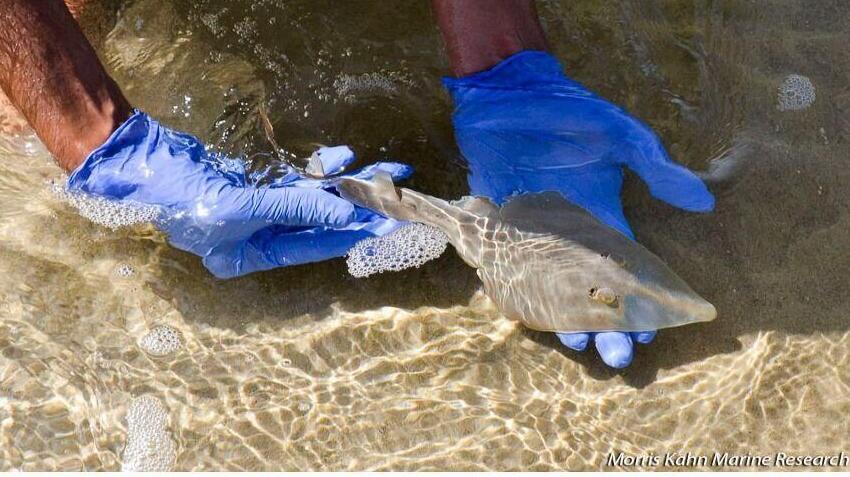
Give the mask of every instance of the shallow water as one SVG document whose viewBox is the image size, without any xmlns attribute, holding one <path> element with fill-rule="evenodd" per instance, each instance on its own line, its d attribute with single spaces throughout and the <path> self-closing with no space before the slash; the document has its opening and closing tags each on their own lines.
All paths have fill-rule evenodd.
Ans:
<svg viewBox="0 0 850 477">
<path fill-rule="evenodd" d="M 716 321 L 661 332 L 653 345 L 640 347 L 632 368 L 619 372 L 606 368 L 596 356 L 565 351 L 552 335 L 525 330 L 499 316 L 479 291 L 476 275 L 451 252 L 419 269 L 362 279 L 348 277 L 343 260 L 220 281 L 205 272 L 197 258 L 172 249 L 148 227 L 114 232 L 86 221 L 54 197 L 48 183 L 62 177 L 40 145 L 25 135 L 0 139 L 0 469 L 120 469 L 127 440 L 127 412 L 134 398 L 153 395 L 168 409 L 168 434 L 176 444 L 175 470 L 440 469 L 600 469 L 611 451 L 640 455 L 671 452 L 757 454 L 830 454 L 850 448 L 850 327 L 847 271 L 850 267 L 850 157 L 847 29 L 850 7 L 846 2 L 742 1 L 721 2 L 540 2 L 540 8 L 552 45 L 572 76 L 650 122 L 678 160 L 706 173 L 718 201 L 713 215 L 688 215 L 652 200 L 634 178 L 627 181 L 624 202 L 638 237 L 719 309 Z M 383 158 L 402 159 L 418 167 L 409 187 L 451 199 L 467 192 L 451 134 L 448 100 L 438 84 L 447 64 L 426 2 L 401 2 L 392 10 L 382 1 L 126 1 L 97 48 L 132 101 L 169 125 L 195 133 L 216 146 L 263 164 L 267 148 L 253 112 L 260 100 L 269 103 L 279 142 L 297 153 L 313 142 L 351 144 L 364 163 Z M 808 77 L 816 89 L 816 101 L 805 110 L 779 108 L 778 90 L 791 73 Z M 160 324 L 179 330 L 184 348 L 166 356 L 147 355 L 140 346 L 143 336 Z"/>
</svg>

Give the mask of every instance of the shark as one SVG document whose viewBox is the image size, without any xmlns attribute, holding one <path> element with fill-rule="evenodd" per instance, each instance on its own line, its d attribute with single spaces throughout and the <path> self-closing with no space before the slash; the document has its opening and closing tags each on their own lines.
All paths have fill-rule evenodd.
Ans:
<svg viewBox="0 0 850 477">
<path fill-rule="evenodd" d="M 716 316 L 716 308 L 699 295 L 658 257 L 643 246 L 601 222 L 584 209 L 568 201 L 558 192 L 531 193 L 513 196 L 500 206 L 486 198 L 470 196 L 451 202 L 406 188 L 396 187 L 388 173 L 379 173 L 370 180 L 343 177 L 337 179 L 336 188 L 342 198 L 396 220 L 426 224 L 442 231 L 465 263 L 476 269 L 486 293 L 505 316 L 535 330 L 561 332 L 639 331 L 655 330 L 714 320 Z"/>
</svg>

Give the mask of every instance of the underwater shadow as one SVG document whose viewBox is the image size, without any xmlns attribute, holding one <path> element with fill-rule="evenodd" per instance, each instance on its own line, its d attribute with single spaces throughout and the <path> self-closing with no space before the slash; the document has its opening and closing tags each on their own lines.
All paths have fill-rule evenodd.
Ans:
<svg viewBox="0 0 850 477">
<path fill-rule="evenodd" d="M 282 268 L 228 280 L 217 279 L 208 273 L 195 256 L 171 249 L 162 249 L 160 263 L 162 272 L 150 277 L 146 285 L 160 297 L 168 301 L 188 320 L 243 333 L 248 325 L 259 324 L 276 327 L 285 321 L 306 315 L 315 320 L 320 320 L 330 315 L 335 309 L 353 313 L 385 307 L 393 307 L 410 310 L 425 306 L 444 308 L 466 304 L 480 285 L 474 270 L 465 265 L 453 251 L 448 251 L 439 258 L 422 267 L 357 279 L 349 275 L 344 260 L 338 259 L 306 265 Z"/>
<path fill-rule="evenodd" d="M 824 169 L 814 177 L 801 176 L 792 191 L 774 178 L 789 175 L 787 160 L 752 163 L 732 182 L 711 185 L 718 202 L 712 214 L 688 214 L 653 199 L 635 179 L 627 180 L 623 199 L 638 240 L 656 254 L 719 311 L 715 321 L 662 330 L 651 345 L 638 345 L 632 366 L 618 371 L 605 366 L 594 349 L 578 353 L 563 346 L 553 334 L 523 330 L 525 336 L 581 364 L 592 378 L 606 380 L 618 376 L 629 385 L 640 388 L 655 382 L 660 370 L 671 369 L 719 355 L 741 351 L 749 336 L 765 333 L 809 335 L 848 331 L 850 324 L 845 312 L 850 302 L 846 287 L 846 270 L 850 269 L 850 220 L 843 205 L 847 191 L 823 196 L 822 187 L 831 171 Z M 481 284 L 473 269 L 462 263 L 453 250 L 420 268 L 359 279 L 348 276 L 343 260 L 286 268 L 226 281 L 213 279 L 193 256 L 167 250 L 163 257 L 180 264 L 181 273 L 162 273 L 153 284 L 189 319 L 240 330 L 248 323 L 259 321 L 274 325 L 285 319 L 306 314 L 322 320 L 335 305 L 350 313 L 387 306 L 408 309 L 465 305 Z M 797 196 L 822 198 L 814 215 L 809 203 Z M 769 151 L 759 151 L 758 157 L 769 156 Z"/>
<path fill-rule="evenodd" d="M 661 330 L 650 345 L 637 345 L 633 365 L 621 370 L 606 367 L 593 348 L 580 352 L 568 350 L 550 333 L 526 332 L 530 339 L 557 350 L 583 366 L 592 378 L 606 380 L 618 376 L 626 383 L 637 388 L 645 387 L 656 380 L 660 370 L 673 368 L 708 359 L 713 356 L 741 351 L 749 340 L 744 337 L 765 334 L 810 336 L 825 333 L 846 333 L 850 328 L 846 315 L 850 300 L 847 290 L 846 270 L 850 270 L 850 219 L 843 204 L 849 194 L 847 188 L 835 188 L 835 197 L 824 194 L 824 185 L 835 173 L 825 164 L 822 170 L 808 170 L 808 176 L 799 175 L 791 161 L 783 156 L 782 160 L 751 162 L 733 181 L 711 185 L 718 202 L 712 214 L 689 214 L 652 199 L 643 187 L 628 180 L 623 197 L 638 240 L 662 259 L 701 295 L 716 306 L 718 314 L 714 321 Z M 793 190 L 775 178 L 793 176 L 797 181 Z M 762 146 L 756 157 L 777 156 L 776 152 Z M 816 211 L 811 208 L 813 197 L 820 197 Z M 836 176 L 835 185 L 840 185 L 841 178 Z"/>
</svg>

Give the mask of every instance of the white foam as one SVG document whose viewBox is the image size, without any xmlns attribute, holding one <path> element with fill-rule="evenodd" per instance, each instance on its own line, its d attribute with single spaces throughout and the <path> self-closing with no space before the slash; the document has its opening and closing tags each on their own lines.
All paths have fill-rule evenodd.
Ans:
<svg viewBox="0 0 850 477">
<path fill-rule="evenodd" d="M 144 395 L 132 400 L 126 418 L 128 428 L 127 437 L 127 444 L 123 453 L 122 471 L 129 472 L 164 471 L 170 470 L 176 458 L 176 445 L 168 431 L 168 410 L 160 400 L 152 396 Z"/>
<path fill-rule="evenodd" d="M 336 78 L 334 82 L 334 86 L 339 97 L 346 101 L 351 102 L 359 95 L 374 93 L 394 94 L 397 93 L 397 88 L 393 81 L 389 76 L 377 72 L 373 73 L 366 73 L 358 75 L 353 75 L 343 74 Z"/>
<path fill-rule="evenodd" d="M 816 98 L 815 89 L 811 81 L 808 77 L 796 74 L 790 74 L 784 80 L 782 84 L 779 88 L 777 109 L 781 111 L 787 111 L 804 110 L 814 103 Z"/>
<path fill-rule="evenodd" d="M 137 224 L 154 222 L 160 215 L 160 209 L 155 206 L 125 201 L 116 201 L 80 192 L 72 191 L 62 186 L 54 185 L 53 190 L 57 198 L 76 208 L 81 215 L 93 222 L 113 230 Z"/>
<path fill-rule="evenodd" d="M 359 242 L 348 252 L 347 263 L 349 272 L 352 276 L 360 278 L 387 271 L 398 271 L 413 267 L 418 267 L 425 263 L 438 257 L 445 251 L 448 241 L 447 236 L 437 228 L 422 224 L 412 223 L 405 225 L 385 236 L 368 238 Z"/>
<path fill-rule="evenodd" d="M 115 274 L 123 278 L 127 278 L 133 275 L 135 271 L 130 265 L 126 264 L 122 264 L 117 267 Z"/>
<path fill-rule="evenodd" d="M 161 325 L 155 327 L 139 340 L 139 346 L 146 352 L 154 356 L 164 356 L 177 351 L 182 348 L 183 344 L 182 334 L 177 330 L 166 325 Z"/>
</svg>

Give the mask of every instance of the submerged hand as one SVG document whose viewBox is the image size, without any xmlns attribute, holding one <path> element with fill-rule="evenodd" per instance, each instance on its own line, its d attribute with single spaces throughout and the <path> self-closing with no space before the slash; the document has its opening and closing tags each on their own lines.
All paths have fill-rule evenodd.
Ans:
<svg viewBox="0 0 850 477">
<path fill-rule="evenodd" d="M 513 194 L 553 190 L 561 192 L 567 199 L 583 207 L 600 220 L 633 239 L 633 234 L 623 214 L 620 194 L 623 178 L 622 168 L 626 165 L 646 182 L 653 196 L 688 211 L 707 212 L 713 209 L 714 198 L 700 179 L 687 169 L 671 161 L 657 136 L 646 125 L 564 75 L 558 61 L 547 52 L 525 51 L 508 58 L 489 70 L 459 79 L 446 78 L 445 83 L 456 105 L 453 120 L 457 142 L 469 166 L 469 181 L 472 194 L 487 196 L 500 203 Z M 611 367 L 622 368 L 632 363 L 634 342 L 649 343 L 655 337 L 655 330 L 631 333 L 611 332 L 558 334 L 560 341 L 569 348 L 581 351 L 593 340 L 601 357 Z"/>
<path fill-rule="evenodd" d="M 304 179 L 292 171 L 269 186 L 257 186 L 249 183 L 243 163 L 208 152 L 196 137 L 167 129 L 143 113 L 137 111 L 122 125 L 70 175 L 68 189 L 123 202 L 158 206 L 162 211 L 158 225 L 167 233 L 169 242 L 174 246 L 202 257 L 205 267 L 219 278 L 227 278 L 278 267 L 307 263 L 342 256 L 358 241 L 372 235 L 381 235 L 393 230 L 397 223 L 355 206 L 333 194 L 331 181 Z M 355 158 L 349 148 L 341 146 L 321 149 L 319 153 L 325 169 L 329 174 L 341 170 Z M 378 163 L 351 174 L 367 180 L 378 170 L 388 172 L 397 180 L 408 176 L 412 170 L 409 166 L 393 163 Z"/>
</svg>

